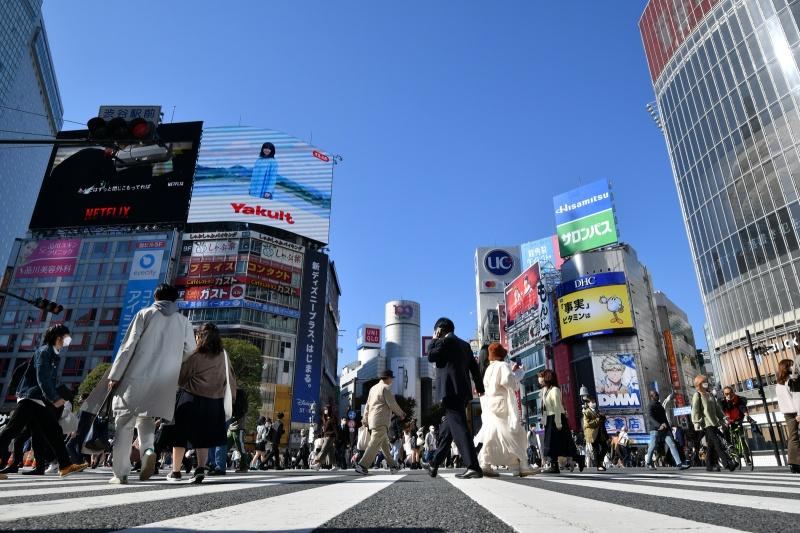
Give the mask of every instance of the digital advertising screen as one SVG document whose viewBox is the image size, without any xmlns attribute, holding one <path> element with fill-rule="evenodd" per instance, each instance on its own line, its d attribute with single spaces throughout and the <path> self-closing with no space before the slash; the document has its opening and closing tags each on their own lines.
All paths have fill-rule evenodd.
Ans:
<svg viewBox="0 0 800 533">
<path fill-rule="evenodd" d="M 631 354 L 611 354 L 592 357 L 592 362 L 598 406 L 602 411 L 618 409 L 626 409 L 642 407 L 640 387 L 635 356 Z"/>
<path fill-rule="evenodd" d="M 32 216 L 30 229 L 66 228 L 123 225 L 186 223 L 197 154 L 203 122 L 160 124 L 158 133 L 163 145 L 128 145 L 115 152 L 102 146 L 55 146 Z M 131 164 L 135 158 L 170 151 L 167 161 L 153 163 Z M 87 137 L 88 131 L 59 132 L 58 139 L 78 139 Z"/>
<path fill-rule="evenodd" d="M 328 243 L 332 193 L 333 157 L 297 138 L 272 130 L 242 126 L 204 128 L 188 220 L 191 223 L 204 222 L 245 222 L 278 228 L 323 243 Z"/>
<path fill-rule="evenodd" d="M 625 275 L 621 272 L 606 272 L 583 277 L 560 284 L 557 290 L 558 318 L 561 338 L 584 337 L 614 333 L 620 330 L 630 330 L 634 328 L 633 318 Z"/>
<path fill-rule="evenodd" d="M 554 211 L 556 222 L 560 257 L 569 257 L 575 254 L 609 245 L 619 241 L 613 202 L 608 180 L 599 180 L 554 197 Z"/>
</svg>

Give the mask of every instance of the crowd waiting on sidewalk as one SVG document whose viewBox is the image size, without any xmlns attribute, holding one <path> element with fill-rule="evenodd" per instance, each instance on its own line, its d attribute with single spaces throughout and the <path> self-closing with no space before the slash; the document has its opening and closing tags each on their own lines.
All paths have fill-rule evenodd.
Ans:
<svg viewBox="0 0 800 533">
<path fill-rule="evenodd" d="M 505 348 L 497 342 L 484 347 L 476 361 L 469 344 L 456 336 L 454 323 L 446 318 L 437 320 L 427 359 L 436 365 L 444 415 L 439 424 L 422 427 L 401 408 L 392 392 L 393 373 L 387 369 L 369 392 L 357 431 L 329 405 L 323 409 L 321 420 L 301 430 L 299 443 L 281 448 L 287 429 L 282 411 L 258 419 L 255 428 L 246 428 L 247 394 L 240 386 L 216 325 L 207 322 L 195 330 L 177 306 L 178 290 L 164 283 L 155 291 L 155 302 L 135 315 L 107 374 L 73 414 L 71 390 L 57 382 L 60 354 L 71 342 L 70 330 L 63 324 L 51 325 L 31 360 L 15 371 L 17 406 L 0 427 L 0 480 L 15 472 L 34 476 L 56 471 L 62 478 L 91 467 L 110 466 L 114 472 L 109 483 L 124 485 L 134 471 L 145 481 L 164 469 L 167 481 L 202 483 L 206 476 L 224 476 L 229 470 L 350 469 L 367 476 L 371 469 L 387 468 L 392 474 L 404 468 L 423 469 L 436 478 L 439 468 L 464 468 L 457 476 L 466 479 L 497 476 L 505 470 L 521 477 L 593 467 L 601 472 L 611 468 L 643 466 L 652 469 L 670 466 L 681 470 L 704 463 L 708 471 L 736 467 L 726 445 L 737 426 L 749 418 L 745 402 L 726 387 L 720 400 L 709 388 L 706 376 L 696 376 L 691 404 L 691 425 L 685 428 L 670 422 L 657 391 L 650 391 L 647 418 L 649 442 L 646 448 L 635 446 L 625 426 L 609 436 L 605 417 L 592 397 L 583 397 L 582 430 L 570 426 L 556 373 L 548 369 L 539 373 L 542 424 L 530 428 L 524 423 L 515 396 L 525 369 L 509 360 Z M 789 429 L 789 461 L 792 472 L 800 473 L 800 445 L 797 431 L 800 420 L 800 377 L 792 360 L 782 360 L 777 377 L 778 404 Z M 474 436 L 465 410 L 476 394 L 480 397 L 481 427 Z"/>
</svg>

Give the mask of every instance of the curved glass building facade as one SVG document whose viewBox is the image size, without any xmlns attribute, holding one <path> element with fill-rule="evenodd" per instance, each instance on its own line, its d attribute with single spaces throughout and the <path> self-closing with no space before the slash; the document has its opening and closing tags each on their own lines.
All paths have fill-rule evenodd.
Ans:
<svg viewBox="0 0 800 533">
<path fill-rule="evenodd" d="M 770 378 L 779 359 L 798 354 L 796 333 L 800 328 L 800 166 L 800 0 L 650 0 L 640 22 L 640 27 L 706 312 L 714 346 L 719 358 L 720 382 L 745 390 L 752 387 L 753 372 L 746 356 L 746 329 L 750 330 L 756 343 L 770 347 L 761 371 Z"/>
</svg>

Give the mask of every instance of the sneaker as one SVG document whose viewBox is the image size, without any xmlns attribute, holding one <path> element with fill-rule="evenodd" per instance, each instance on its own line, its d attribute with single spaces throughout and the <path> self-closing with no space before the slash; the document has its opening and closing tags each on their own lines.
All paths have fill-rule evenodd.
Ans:
<svg viewBox="0 0 800 533">
<path fill-rule="evenodd" d="M 361 475 L 368 475 L 368 470 L 360 464 L 356 464 L 355 468 L 355 472 Z"/>
<path fill-rule="evenodd" d="M 108 482 L 109 484 L 116 485 L 127 485 L 128 483 L 128 477 L 124 476 L 120 478 L 115 475 Z"/>
<path fill-rule="evenodd" d="M 34 468 L 34 469 L 21 472 L 22 475 L 44 475 L 45 472 L 44 469 Z"/>
<path fill-rule="evenodd" d="M 156 466 L 156 454 L 152 448 L 148 448 L 144 453 L 142 458 L 141 469 L 139 473 L 139 479 L 143 481 L 148 480 L 154 473 Z"/>
<path fill-rule="evenodd" d="M 57 473 L 59 470 L 58 464 L 56 461 L 55 463 L 51 463 L 45 471 L 45 474 L 50 474 Z"/>
<path fill-rule="evenodd" d="M 86 469 L 89 465 L 86 463 L 79 464 L 71 464 L 64 468 L 59 470 L 59 476 L 62 478 L 66 477 L 72 474 L 80 472 Z"/>
<path fill-rule="evenodd" d="M 395 467 L 390 467 L 390 474 L 394 475 L 398 473 L 400 471 L 399 468 Z"/>
<path fill-rule="evenodd" d="M 4 480 L 8 479 L 8 478 L 7 474 L 1 473 L 0 474 L 0 480 Z"/>
<path fill-rule="evenodd" d="M 498 477 L 501 475 L 495 471 L 491 468 L 489 467 L 485 467 L 487 468 L 482 468 L 482 472 L 484 476 L 489 477 Z"/>
<path fill-rule="evenodd" d="M 219 476 L 226 475 L 226 471 L 224 470 L 215 469 L 211 469 L 207 471 L 204 469 L 204 475 L 213 476 Z"/>
<path fill-rule="evenodd" d="M 19 465 L 13 464 L 0 469 L 0 474 L 15 474 L 19 472 Z"/>
<path fill-rule="evenodd" d="M 332 472 L 336 472 L 337 471 L 341 469 L 337 466 L 333 466 L 330 471 Z"/>
<path fill-rule="evenodd" d="M 653 463 L 648 463 L 645 468 L 648 470 L 656 470 L 656 468 Z"/>
<path fill-rule="evenodd" d="M 180 471 L 176 472 L 172 471 L 166 478 L 168 482 L 176 482 L 181 481 L 182 477 L 182 473 Z"/>
<path fill-rule="evenodd" d="M 686 470 L 690 468 L 690 465 L 683 463 L 676 467 L 677 470 Z"/>
<path fill-rule="evenodd" d="M 203 481 L 206 474 L 206 469 L 202 467 L 196 468 L 194 473 L 190 480 L 190 484 L 199 484 Z"/>
</svg>

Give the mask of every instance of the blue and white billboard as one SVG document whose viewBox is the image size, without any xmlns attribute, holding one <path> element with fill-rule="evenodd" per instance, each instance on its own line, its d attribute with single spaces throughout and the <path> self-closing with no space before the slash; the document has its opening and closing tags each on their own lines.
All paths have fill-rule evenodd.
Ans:
<svg viewBox="0 0 800 533">
<path fill-rule="evenodd" d="M 534 264 L 539 263 L 542 270 L 549 268 L 560 269 L 563 262 L 563 260 L 559 253 L 557 241 L 557 236 L 552 236 L 528 242 L 520 245 L 520 259 L 522 263 L 521 267 L 524 272 Z"/>
<path fill-rule="evenodd" d="M 575 254 L 609 245 L 618 242 L 618 236 L 612 196 L 609 185 L 607 180 L 599 180 L 580 187 L 554 197 L 554 211 L 556 222 L 560 253 L 561 257 L 569 257 Z"/>
</svg>

